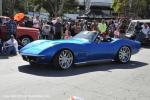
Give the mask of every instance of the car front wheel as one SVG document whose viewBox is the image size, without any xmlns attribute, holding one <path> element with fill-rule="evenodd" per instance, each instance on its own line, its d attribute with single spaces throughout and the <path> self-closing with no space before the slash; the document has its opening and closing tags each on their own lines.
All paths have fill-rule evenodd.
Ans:
<svg viewBox="0 0 150 100">
<path fill-rule="evenodd" d="M 129 47 L 128 46 L 124 46 L 120 48 L 117 55 L 117 61 L 121 63 L 126 63 L 130 61 L 131 55 L 131 51 Z"/>
<path fill-rule="evenodd" d="M 53 61 L 53 64 L 55 68 L 60 69 L 66 69 L 70 68 L 73 64 L 74 59 L 73 54 L 70 50 L 68 50 L 64 49 L 66 50 L 61 50 L 55 57 Z"/>
<path fill-rule="evenodd" d="M 31 42 L 33 40 L 29 39 L 31 38 L 27 36 L 23 36 L 21 39 L 21 42 L 23 46 L 24 46 Z"/>
</svg>

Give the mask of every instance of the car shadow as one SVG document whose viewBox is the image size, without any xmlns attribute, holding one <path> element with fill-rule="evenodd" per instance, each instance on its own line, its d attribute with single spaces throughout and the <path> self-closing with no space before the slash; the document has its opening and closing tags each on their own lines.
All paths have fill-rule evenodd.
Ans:
<svg viewBox="0 0 150 100">
<path fill-rule="evenodd" d="M 145 66 L 145 65 L 149 65 L 147 63 L 136 61 L 130 61 L 129 63 L 125 64 L 119 64 L 115 62 L 109 61 L 105 62 L 101 62 L 92 64 L 88 64 L 75 66 L 67 70 L 56 70 L 51 67 L 53 66 L 39 66 L 31 67 L 30 65 L 26 65 L 20 66 L 18 68 L 19 71 L 23 73 L 30 74 L 38 76 L 49 77 L 62 77 L 73 76 L 86 73 L 99 71 L 103 71 L 112 72 L 113 69 L 133 69 Z"/>
<path fill-rule="evenodd" d="M 150 49 L 150 45 L 146 45 L 142 46 L 142 48 L 149 49 Z"/>
<path fill-rule="evenodd" d="M 9 59 L 9 57 L 13 57 L 17 55 L 12 55 L 4 54 L 0 54 L 0 59 Z"/>
<path fill-rule="evenodd" d="M 0 54 L 0 59 L 8 59 L 10 57 L 8 55 Z"/>
</svg>

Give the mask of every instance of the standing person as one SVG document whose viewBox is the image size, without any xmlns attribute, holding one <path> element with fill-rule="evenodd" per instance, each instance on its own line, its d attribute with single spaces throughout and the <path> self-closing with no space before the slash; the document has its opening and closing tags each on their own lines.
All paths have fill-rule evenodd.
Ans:
<svg viewBox="0 0 150 100">
<path fill-rule="evenodd" d="M 87 31 L 87 20 L 83 20 L 83 24 L 82 31 Z"/>
<path fill-rule="evenodd" d="M 72 21 L 70 25 L 70 28 L 71 36 L 75 36 L 76 35 L 75 32 L 75 22 Z"/>
<path fill-rule="evenodd" d="M 81 33 L 81 29 L 80 22 L 76 22 L 75 25 L 75 32 L 74 30 L 75 34 L 75 35 L 79 33 L 80 31 Z"/>
<path fill-rule="evenodd" d="M 91 31 L 97 31 L 97 26 L 95 21 L 94 20 L 91 24 Z"/>
<path fill-rule="evenodd" d="M 33 27 L 39 29 L 40 29 L 41 25 L 41 22 L 39 16 L 36 16 L 33 20 Z"/>
<path fill-rule="evenodd" d="M 49 39 L 52 40 L 54 39 L 54 27 L 53 23 L 51 19 L 49 19 L 47 23 L 49 26 L 50 24 L 51 29 L 50 30 Z"/>
<path fill-rule="evenodd" d="M 112 19 L 111 19 L 108 24 L 108 29 L 107 30 L 110 37 L 114 37 L 115 25 Z"/>
<path fill-rule="evenodd" d="M 150 30 L 149 26 L 147 25 L 149 24 L 144 23 L 142 26 L 142 28 L 143 38 L 147 38 L 148 37 L 148 33 Z"/>
<path fill-rule="evenodd" d="M 114 32 L 114 38 L 119 38 L 120 36 L 119 28 L 117 28 Z"/>
<path fill-rule="evenodd" d="M 27 27 L 32 28 L 33 26 L 33 21 L 32 23 L 31 18 L 27 17 L 25 17 L 25 27 Z"/>
<path fill-rule="evenodd" d="M 60 17 L 56 18 L 56 23 L 54 23 L 54 39 L 57 39 L 55 40 L 61 39 L 62 27 L 62 23 L 60 22 L 60 18 L 58 18 Z"/>
<path fill-rule="evenodd" d="M 64 38 L 67 39 L 69 39 L 71 37 L 71 33 L 69 28 L 69 24 L 66 24 L 65 27 L 65 34 Z"/>
<path fill-rule="evenodd" d="M 98 23 L 98 31 L 105 37 L 107 35 L 106 30 L 107 30 L 107 26 L 104 19 L 102 19 L 101 23 Z"/>
<path fill-rule="evenodd" d="M 6 23 L 7 30 L 8 32 L 7 37 L 8 35 L 8 39 L 12 36 L 10 35 L 14 35 L 16 38 L 17 25 L 16 21 L 12 18 L 14 17 L 10 17 L 10 21 L 9 19 Z"/>
<path fill-rule="evenodd" d="M 140 22 L 138 21 L 135 27 L 135 35 L 134 39 L 135 37 L 137 41 L 140 41 L 141 40 L 141 36 L 142 32 L 141 34 L 142 27 Z"/>
<path fill-rule="evenodd" d="M 46 23 L 48 22 L 44 22 L 43 26 L 42 27 L 42 35 L 43 39 L 49 39 L 49 35 L 51 30 L 51 26 Z"/>
</svg>

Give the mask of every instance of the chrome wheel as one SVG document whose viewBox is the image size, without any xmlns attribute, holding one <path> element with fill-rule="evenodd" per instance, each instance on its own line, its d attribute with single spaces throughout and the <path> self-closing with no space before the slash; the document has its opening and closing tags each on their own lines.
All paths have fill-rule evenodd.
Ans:
<svg viewBox="0 0 150 100">
<path fill-rule="evenodd" d="M 25 37 L 21 39 L 23 40 L 21 41 L 23 46 L 24 46 L 31 42 L 31 39 L 29 37 Z"/>
<path fill-rule="evenodd" d="M 118 56 L 118 60 L 123 63 L 125 63 L 129 61 L 131 56 L 131 51 L 129 47 L 126 46 L 122 47 L 119 51 Z"/>
<path fill-rule="evenodd" d="M 59 64 L 62 69 L 66 69 L 72 66 L 73 60 L 73 55 L 71 51 L 67 50 L 63 50 L 62 52 L 61 50 L 58 60 Z"/>
</svg>

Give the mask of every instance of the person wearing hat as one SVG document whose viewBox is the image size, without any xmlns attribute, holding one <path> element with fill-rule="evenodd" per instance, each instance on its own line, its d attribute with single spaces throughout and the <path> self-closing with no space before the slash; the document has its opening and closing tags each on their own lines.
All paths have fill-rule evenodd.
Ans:
<svg viewBox="0 0 150 100">
<path fill-rule="evenodd" d="M 8 54 L 17 55 L 18 49 L 18 43 L 16 39 L 15 39 L 13 35 L 11 35 L 9 40 L 5 42 L 4 43 L 3 47 L 6 54 Z"/>
</svg>

